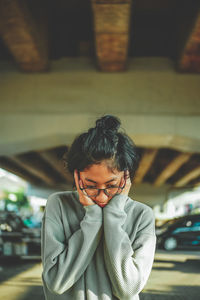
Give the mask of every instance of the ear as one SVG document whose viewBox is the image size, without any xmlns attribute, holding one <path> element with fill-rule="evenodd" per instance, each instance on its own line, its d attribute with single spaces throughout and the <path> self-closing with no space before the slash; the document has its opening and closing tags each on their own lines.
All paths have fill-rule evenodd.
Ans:
<svg viewBox="0 0 200 300">
<path fill-rule="evenodd" d="M 121 178 L 120 185 L 118 186 L 123 187 L 125 185 L 126 181 L 126 177 L 125 172 L 127 171 L 124 171 L 124 176 Z"/>
</svg>

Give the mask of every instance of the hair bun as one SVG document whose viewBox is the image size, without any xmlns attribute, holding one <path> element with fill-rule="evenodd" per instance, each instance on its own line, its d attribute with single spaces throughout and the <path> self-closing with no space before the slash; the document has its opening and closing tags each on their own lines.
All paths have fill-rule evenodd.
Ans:
<svg viewBox="0 0 200 300">
<path fill-rule="evenodd" d="M 116 117 L 111 115 L 107 115 L 101 118 L 96 121 L 96 128 L 100 130 L 105 132 L 107 131 L 111 131 L 116 134 L 121 124 L 120 120 Z"/>
</svg>

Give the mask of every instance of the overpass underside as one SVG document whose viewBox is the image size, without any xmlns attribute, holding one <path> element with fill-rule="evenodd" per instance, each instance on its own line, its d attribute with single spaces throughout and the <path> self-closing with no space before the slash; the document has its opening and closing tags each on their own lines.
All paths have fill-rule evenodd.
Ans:
<svg viewBox="0 0 200 300">
<path fill-rule="evenodd" d="M 195 74 L 180 74 L 175 72 L 170 59 L 152 58 L 133 59 L 130 63 L 129 71 L 115 74 L 97 72 L 88 59 L 68 59 L 53 62 L 51 73 L 31 74 L 19 73 L 16 69 L 8 64 L 1 64 L 1 79 L 0 83 L 1 97 L 1 111 L 0 126 L 1 130 L 0 147 L 0 166 L 24 178 L 34 185 L 57 189 L 64 189 L 72 186 L 72 177 L 64 168 L 62 159 L 75 136 L 94 125 L 95 119 L 104 114 L 110 113 L 118 116 L 121 120 L 125 131 L 134 141 L 139 148 L 141 159 L 134 183 L 136 187 L 142 184 L 151 185 L 154 191 L 161 189 L 161 195 L 169 187 L 182 187 L 200 184 L 200 137 L 199 133 L 200 123 L 199 113 L 200 109 L 200 77 Z"/>
<path fill-rule="evenodd" d="M 10 1 L 0 0 L 0 146 L 0 167 L 21 176 L 35 186 L 56 189 L 71 188 L 73 180 L 71 175 L 64 168 L 62 158 L 75 136 L 92 126 L 97 117 L 110 113 L 119 117 L 127 134 L 131 137 L 139 148 L 141 159 L 134 183 L 136 190 L 145 190 L 147 195 L 151 194 L 149 187 L 152 191 L 151 204 L 163 198 L 169 188 L 179 188 L 200 185 L 200 75 L 200 54 L 199 50 L 200 32 L 200 8 L 198 0 L 190 3 L 186 0 L 179 1 L 144 1 L 93 0 L 61 1 Z"/>
</svg>

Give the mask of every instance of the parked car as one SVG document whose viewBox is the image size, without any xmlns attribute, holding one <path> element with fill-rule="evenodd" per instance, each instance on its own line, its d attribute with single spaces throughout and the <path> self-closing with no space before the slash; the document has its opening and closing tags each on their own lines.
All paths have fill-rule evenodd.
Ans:
<svg viewBox="0 0 200 300">
<path fill-rule="evenodd" d="M 0 211 L 0 256 L 6 257 L 10 256 L 27 257 L 40 256 L 41 248 L 41 237 L 40 228 L 28 228 L 24 223 L 20 216 L 14 212 Z"/>
<path fill-rule="evenodd" d="M 157 244 L 158 248 L 164 248 L 165 250 L 184 249 L 199 250 L 200 248 L 200 214 L 196 215 L 190 215 L 182 217 L 177 219 L 173 222 L 168 224 L 168 223 L 165 224 L 156 230 L 157 238 Z"/>
</svg>

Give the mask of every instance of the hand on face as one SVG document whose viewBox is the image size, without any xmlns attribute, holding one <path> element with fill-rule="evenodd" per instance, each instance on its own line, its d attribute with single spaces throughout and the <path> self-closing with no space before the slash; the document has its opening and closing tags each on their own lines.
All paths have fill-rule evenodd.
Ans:
<svg viewBox="0 0 200 300">
<path fill-rule="evenodd" d="M 80 191 L 79 184 L 82 189 L 83 185 L 81 178 L 80 180 L 79 177 L 78 172 L 76 169 L 74 172 L 74 177 L 77 190 L 79 195 L 79 199 L 80 203 L 84 206 L 87 206 L 95 204 L 92 200 L 91 198 L 87 197 L 87 196 L 81 189 Z"/>
<path fill-rule="evenodd" d="M 74 171 L 74 176 L 77 189 L 79 196 L 80 203 L 85 206 L 96 204 L 100 206 L 101 207 L 105 207 L 108 203 L 114 196 L 108 196 L 102 191 L 93 199 L 87 196 L 87 195 L 84 190 L 79 189 L 84 187 L 84 185 L 82 179 L 80 179 L 79 175 L 77 170 Z M 123 187 L 123 190 L 119 189 L 118 192 L 124 195 L 128 195 L 131 185 L 130 177 L 128 171 L 124 171 L 126 172 L 121 172 L 122 177 L 120 183 L 119 187 Z M 105 176 L 105 172 L 109 172 L 107 166 L 101 165 L 95 165 L 89 169 L 89 176 L 93 175 L 92 178 L 94 179 L 94 174 L 100 176 L 100 179 L 102 179 L 101 175 L 100 175 L 102 172 L 102 176 Z M 98 179 L 95 178 L 95 179 L 98 183 Z M 113 174 L 114 173 L 110 174 L 113 175 Z"/>
<path fill-rule="evenodd" d="M 127 169 L 124 173 L 124 178 L 123 178 L 125 181 L 126 182 L 125 187 L 122 191 L 121 194 L 129 196 L 128 195 L 132 184 L 131 182 L 129 172 Z"/>
</svg>

